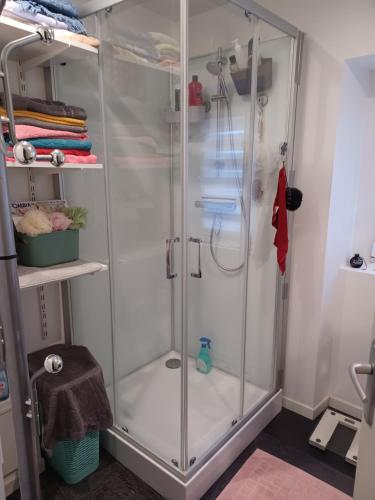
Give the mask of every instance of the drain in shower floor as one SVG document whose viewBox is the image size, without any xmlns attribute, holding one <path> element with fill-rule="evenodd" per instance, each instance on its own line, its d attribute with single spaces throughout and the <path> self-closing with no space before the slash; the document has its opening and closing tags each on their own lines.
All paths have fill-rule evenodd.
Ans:
<svg viewBox="0 0 375 500">
<path fill-rule="evenodd" d="M 181 363 L 180 359 L 174 358 L 170 358 L 172 359 L 168 359 L 165 363 L 166 367 L 170 369 L 175 369 L 180 368 L 181 364 Z"/>
</svg>

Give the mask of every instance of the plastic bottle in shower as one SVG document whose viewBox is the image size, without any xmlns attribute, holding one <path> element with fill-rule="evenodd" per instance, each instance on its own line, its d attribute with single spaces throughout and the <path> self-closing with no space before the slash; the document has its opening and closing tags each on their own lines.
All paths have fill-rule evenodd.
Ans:
<svg viewBox="0 0 375 500">
<path fill-rule="evenodd" d="M 230 63 L 230 73 L 235 73 L 239 71 L 240 69 L 235 55 L 233 55 L 229 57 Z"/>
<path fill-rule="evenodd" d="M 192 80 L 189 84 L 189 105 L 192 106 L 202 106 L 203 104 L 202 90 L 203 90 L 202 84 L 198 81 L 198 77 L 197 75 L 193 75 Z"/>
<path fill-rule="evenodd" d="M 7 374 L 6 370 L 3 366 L 0 370 L 0 401 L 2 401 L 8 399 L 9 395 L 9 386 Z"/>
<path fill-rule="evenodd" d="M 211 339 L 205 337 L 201 337 L 200 340 L 201 346 L 199 354 L 196 363 L 197 370 L 202 373 L 207 374 L 211 371 L 212 366 L 212 362 L 210 353 L 211 345 Z"/>
</svg>

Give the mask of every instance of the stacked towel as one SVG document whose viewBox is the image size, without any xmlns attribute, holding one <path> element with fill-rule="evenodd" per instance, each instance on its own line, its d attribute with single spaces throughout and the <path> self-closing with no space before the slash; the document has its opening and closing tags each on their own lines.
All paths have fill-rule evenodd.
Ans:
<svg viewBox="0 0 375 500">
<path fill-rule="evenodd" d="M 97 163 L 97 157 L 91 153 L 92 144 L 88 136 L 86 122 L 87 115 L 85 109 L 75 106 L 71 106 L 59 101 L 52 101 L 13 95 L 16 135 L 18 140 L 27 140 L 34 145 L 38 154 L 50 154 L 55 148 L 63 151 L 65 155 L 65 163 Z M 0 92 L 0 113 L 5 115 L 4 102 L 4 96 Z M 6 139 L 9 144 L 9 152 L 13 151 L 9 136 L 6 131 Z"/>
<path fill-rule="evenodd" d="M 179 63 L 180 59 L 180 50 L 177 41 L 165 34 L 156 32 L 138 33 L 128 31 L 121 35 L 111 36 L 111 44 L 115 52 L 115 56 L 119 59 L 129 60 L 143 64 L 148 63 L 162 65 L 175 65 Z"/>
<path fill-rule="evenodd" d="M 78 17 L 78 11 L 69 0 L 7 0 L 4 10 L 4 14 L 23 19 L 42 25 L 46 25 L 53 28 L 64 29 L 80 34 L 86 35 L 86 31 L 82 22 Z"/>
</svg>

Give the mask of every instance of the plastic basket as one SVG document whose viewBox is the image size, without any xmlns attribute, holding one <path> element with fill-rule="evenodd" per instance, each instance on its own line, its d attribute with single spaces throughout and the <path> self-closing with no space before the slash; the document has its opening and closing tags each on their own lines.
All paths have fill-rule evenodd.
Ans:
<svg viewBox="0 0 375 500">
<path fill-rule="evenodd" d="M 52 468 L 60 475 L 67 484 L 75 484 L 79 482 L 97 469 L 99 464 L 99 431 L 89 431 L 82 440 L 72 440 L 70 439 L 59 441 L 54 448 L 52 458 L 47 459 Z"/>
<path fill-rule="evenodd" d="M 46 267 L 77 260 L 79 256 L 79 230 L 67 230 L 65 231 L 58 231 L 33 237 L 18 233 L 16 233 L 16 243 L 19 260 L 21 265 L 35 267 Z"/>
</svg>

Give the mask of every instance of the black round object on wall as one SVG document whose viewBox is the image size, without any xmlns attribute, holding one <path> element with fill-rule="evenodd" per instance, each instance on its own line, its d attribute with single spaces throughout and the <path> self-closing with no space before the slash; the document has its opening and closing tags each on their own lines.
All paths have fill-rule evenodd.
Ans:
<svg viewBox="0 0 375 500">
<path fill-rule="evenodd" d="M 298 209 L 301 205 L 303 197 L 303 193 L 298 188 L 292 187 L 287 187 L 286 190 L 286 206 L 287 210 L 292 211 L 294 211 Z"/>
</svg>

